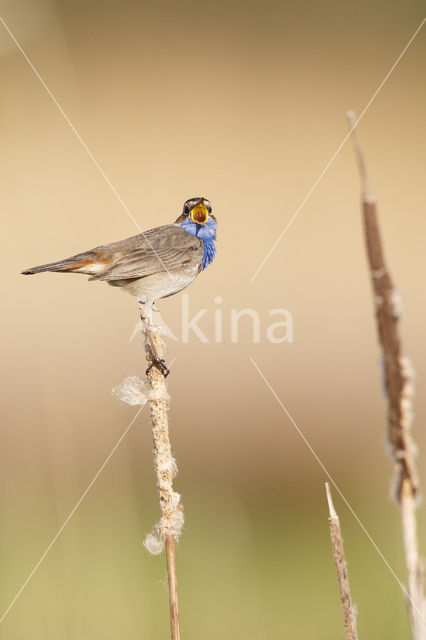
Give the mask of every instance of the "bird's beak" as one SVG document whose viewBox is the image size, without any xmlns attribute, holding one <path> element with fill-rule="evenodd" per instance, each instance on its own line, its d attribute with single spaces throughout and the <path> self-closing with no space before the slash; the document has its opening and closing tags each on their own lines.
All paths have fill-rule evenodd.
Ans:
<svg viewBox="0 0 426 640">
<path fill-rule="evenodd" d="M 208 211 L 204 203 L 203 197 L 200 202 L 191 210 L 190 214 L 192 221 L 198 224 L 203 225 L 208 221 Z"/>
</svg>

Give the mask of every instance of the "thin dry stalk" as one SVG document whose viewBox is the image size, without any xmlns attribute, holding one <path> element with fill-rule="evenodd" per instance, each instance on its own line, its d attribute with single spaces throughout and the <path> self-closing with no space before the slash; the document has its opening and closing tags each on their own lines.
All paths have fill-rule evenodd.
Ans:
<svg viewBox="0 0 426 640">
<path fill-rule="evenodd" d="M 333 555 L 335 563 L 337 574 L 339 589 L 347 640 L 358 640 L 356 624 L 356 618 L 351 598 L 349 582 L 345 558 L 344 554 L 343 539 L 339 519 L 334 507 L 331 494 L 329 483 L 325 483 L 329 512 L 330 533 L 333 551 Z"/>
<path fill-rule="evenodd" d="M 167 536 L 165 541 L 167 562 L 168 578 L 169 591 L 170 611 L 170 619 L 172 640 L 180 640 L 179 619 L 178 599 L 177 582 L 176 562 L 175 553 L 175 541 L 174 536 Z"/>
<path fill-rule="evenodd" d="M 156 482 L 160 500 L 161 516 L 160 520 L 154 527 L 152 533 L 147 536 L 144 545 L 150 553 L 159 554 L 166 545 L 167 566 L 169 590 L 171 634 L 172 640 L 180 640 L 176 565 L 175 554 L 175 541 L 180 535 L 184 523 L 183 509 L 180 495 L 173 490 L 173 480 L 177 473 L 177 465 L 172 455 L 169 437 L 168 420 L 169 396 L 165 379 L 163 375 L 154 365 L 147 373 L 150 387 L 149 400 L 152 425 L 154 464 L 156 475 Z M 161 329 L 151 326 L 150 328 L 154 345 L 160 358 L 164 355 L 164 343 Z M 152 364 L 154 358 L 149 340 L 145 339 L 145 346 L 148 364 Z"/>
<path fill-rule="evenodd" d="M 379 339 L 383 354 L 385 382 L 388 402 L 387 421 L 388 425 L 387 433 L 394 462 L 394 484 L 395 498 L 400 507 L 408 581 L 408 606 L 413 640 L 426 640 L 425 604 L 423 582 L 423 569 L 418 549 L 417 534 L 416 511 L 420 490 L 414 454 L 414 445 L 411 433 L 413 382 L 413 374 L 409 360 L 402 356 L 401 342 L 398 330 L 398 323 L 401 313 L 401 303 L 399 295 L 395 289 L 385 261 L 377 214 L 376 200 L 370 188 L 363 155 L 355 128 L 352 135 L 361 178 L 363 219 L 366 245 L 374 296 L 375 310 Z M 349 112 L 347 117 L 352 130 L 357 119 L 353 112 Z"/>
</svg>

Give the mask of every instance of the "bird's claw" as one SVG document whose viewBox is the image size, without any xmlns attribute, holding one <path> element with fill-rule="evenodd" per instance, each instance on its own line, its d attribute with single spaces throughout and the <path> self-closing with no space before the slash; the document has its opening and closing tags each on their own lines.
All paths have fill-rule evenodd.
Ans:
<svg viewBox="0 0 426 640">
<path fill-rule="evenodd" d="M 155 361 L 154 359 L 146 370 L 146 376 L 150 371 L 155 365 L 160 371 L 166 379 L 170 372 L 170 371 L 166 365 L 165 360 L 163 359 L 156 359 Z"/>
</svg>

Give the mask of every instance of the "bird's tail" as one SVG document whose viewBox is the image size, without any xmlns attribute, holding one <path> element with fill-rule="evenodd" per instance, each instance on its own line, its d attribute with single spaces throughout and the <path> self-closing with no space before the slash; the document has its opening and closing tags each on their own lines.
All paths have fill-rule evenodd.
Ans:
<svg viewBox="0 0 426 640">
<path fill-rule="evenodd" d="M 27 275 L 45 272 L 77 272 L 89 274 L 94 273 L 95 262 L 93 252 L 85 252 L 60 261 L 37 266 L 24 270 L 22 274 Z"/>
</svg>

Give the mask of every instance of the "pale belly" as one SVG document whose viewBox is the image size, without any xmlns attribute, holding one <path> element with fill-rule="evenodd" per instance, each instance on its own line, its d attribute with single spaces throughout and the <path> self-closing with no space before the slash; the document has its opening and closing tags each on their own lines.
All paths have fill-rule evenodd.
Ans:
<svg viewBox="0 0 426 640">
<path fill-rule="evenodd" d="M 141 278 L 125 280 L 119 280 L 109 281 L 108 284 L 119 287 L 131 295 L 136 296 L 145 303 L 153 303 L 157 300 L 173 295 L 184 289 L 192 283 L 198 273 L 198 264 L 184 269 L 174 270 L 170 272 L 162 272 Z"/>
</svg>

